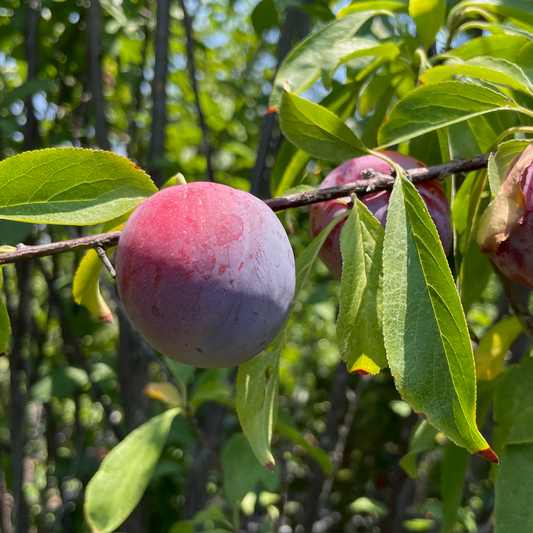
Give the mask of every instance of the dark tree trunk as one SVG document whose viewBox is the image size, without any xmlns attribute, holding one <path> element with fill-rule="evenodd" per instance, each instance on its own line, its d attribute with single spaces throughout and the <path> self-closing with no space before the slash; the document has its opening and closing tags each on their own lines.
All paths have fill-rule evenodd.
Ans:
<svg viewBox="0 0 533 533">
<path fill-rule="evenodd" d="M 152 97 L 153 101 L 151 133 L 151 142 L 149 158 L 150 160 L 150 167 L 149 172 L 156 185 L 159 187 L 164 184 L 165 176 L 164 167 L 157 161 L 165 155 L 165 129 L 167 121 L 166 110 L 166 87 L 168 64 L 168 48 L 169 44 L 170 0 L 159 0 L 157 3 L 157 16 L 154 47 L 155 49 L 155 58 L 154 75 L 152 85 Z"/>
</svg>

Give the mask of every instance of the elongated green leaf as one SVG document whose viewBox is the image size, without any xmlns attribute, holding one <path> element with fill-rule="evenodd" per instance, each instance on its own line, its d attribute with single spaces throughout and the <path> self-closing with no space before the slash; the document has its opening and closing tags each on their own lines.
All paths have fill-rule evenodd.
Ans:
<svg viewBox="0 0 533 533">
<path fill-rule="evenodd" d="M 393 107 L 378 134 L 378 141 L 382 148 L 405 141 L 427 132 L 464 121 L 472 117 L 500 110 L 517 108 L 516 104 L 503 95 L 487 88 L 467 83 L 455 81 L 448 81 L 415 89 Z"/>
<path fill-rule="evenodd" d="M 374 375 L 387 365 L 382 329 L 382 252 L 384 231 L 381 225 L 362 202 L 357 199 L 343 227 L 341 234 L 341 247 L 343 262 L 339 314 L 337 322 L 337 332 L 338 344 L 342 359 L 347 363 L 348 372 Z"/>
<path fill-rule="evenodd" d="M 441 488 L 443 511 L 443 519 L 440 533 L 452 533 L 457 520 L 457 514 L 461 501 L 465 479 L 465 475 L 470 457 L 468 451 L 463 448 L 456 446 L 453 442 L 449 442 L 446 446 L 441 471 Z"/>
<path fill-rule="evenodd" d="M 428 48 L 434 41 L 437 34 L 444 22 L 446 9 L 446 0 L 409 0 L 409 14 L 415 22 L 417 30 L 417 34 L 424 48 Z"/>
<path fill-rule="evenodd" d="M 133 510 L 141 498 L 151 478 L 164 447 L 173 418 L 180 412 L 180 408 L 174 408 L 154 417 L 133 431 L 106 456 L 99 469 L 87 486 L 85 501 L 85 516 L 93 532 L 110 533 L 120 526 Z"/>
<path fill-rule="evenodd" d="M 349 40 L 339 41 L 326 52 L 323 58 L 322 71 L 322 82 L 327 89 L 331 86 L 333 74 L 340 65 L 352 59 L 365 56 L 378 57 L 393 60 L 400 54 L 400 50 L 398 46 L 400 42 L 396 43 L 392 42 L 380 43 L 369 39 L 361 38 L 354 38 Z"/>
<path fill-rule="evenodd" d="M 427 85 L 437 83 L 445 80 L 453 76 L 465 76 L 502 85 L 522 91 L 532 95 L 533 91 L 533 85 L 522 69 L 516 65 L 504 59 L 493 58 L 489 57 L 480 57 L 471 59 L 459 64 L 450 64 L 439 66 L 426 70 L 420 77 L 421 82 Z"/>
<path fill-rule="evenodd" d="M 284 92 L 280 108 L 280 123 L 282 131 L 289 141 L 297 147 L 316 157 L 337 162 L 341 162 L 368 153 L 367 149 L 345 123 L 330 111 L 318 105 L 303 99 L 289 92 Z"/>
<path fill-rule="evenodd" d="M 258 460 L 272 470 L 275 464 L 274 458 L 270 450 L 270 444 L 273 428 L 275 424 L 278 405 L 279 361 L 282 347 L 289 321 L 292 313 L 292 308 L 282 328 L 267 350 L 255 358 L 239 367 L 237 376 L 236 393 L 237 411 L 243 432 L 247 437 Z M 345 213 L 331 222 L 298 257 L 295 262 L 296 276 L 295 300 L 304 284 L 320 250 L 330 231 L 345 217 Z"/>
<path fill-rule="evenodd" d="M 533 444 L 533 404 L 528 406 L 524 406 L 524 410 L 517 416 L 515 422 L 512 427 L 507 444 Z"/>
<path fill-rule="evenodd" d="M 511 345 L 522 331 L 522 326 L 519 320 L 515 317 L 509 317 L 502 320 L 490 328 L 481 340 L 479 345 L 475 351 L 476 374 L 477 380 L 491 380 L 498 376 L 502 370 L 505 356 Z"/>
<path fill-rule="evenodd" d="M 476 390 L 473 354 L 465 318 L 456 288 L 434 225 L 424 203 L 413 185 L 403 177 L 396 181 L 391 197 L 385 233 L 383 260 L 384 267 L 383 316 L 384 335 L 388 361 L 399 392 L 415 411 L 425 414 L 429 422 L 458 444 L 473 452 L 491 450 L 477 429 L 475 420 Z"/>
<path fill-rule="evenodd" d="M 495 424 L 493 437 L 495 446 L 498 445 L 497 452 L 504 454 L 505 451 L 504 446 L 508 442 L 511 430 L 520 414 L 528 407 L 533 405 L 533 387 L 530 386 L 533 381 L 533 358 L 529 357 L 525 357 L 518 365 L 513 365 L 504 372 L 496 382 L 494 402 L 494 411 L 493 415 Z"/>
<path fill-rule="evenodd" d="M 109 152 L 88 150 L 76 148 L 56 148 L 23 153 L 0 162 L 0 218 L 30 222 L 57 224 L 90 225 L 110 220 L 130 210 L 157 190 L 149 176 L 127 159 Z"/>
<path fill-rule="evenodd" d="M 533 529 L 533 510 L 531 504 L 533 497 L 533 444 L 515 444 L 508 445 L 500 465 L 495 488 L 495 505 L 494 512 L 495 530 L 499 533 L 530 533 Z"/>
<path fill-rule="evenodd" d="M 292 92 L 298 94 L 311 85 L 320 75 L 324 53 L 332 47 L 336 42 L 352 37 L 366 21 L 380 12 L 371 7 L 371 10 L 350 14 L 343 18 L 333 21 L 311 35 L 291 51 L 277 72 L 269 102 L 269 107 L 276 110 L 281 102 L 284 84 L 288 82 Z"/>
<path fill-rule="evenodd" d="M 504 35 L 492 35 L 473 39 L 462 46 L 442 55 L 457 57 L 466 60 L 481 56 L 489 56 L 493 58 L 498 58 L 505 59 L 511 62 L 516 62 L 519 52 L 524 45 L 528 43 L 528 39 L 521 36 L 502 34 Z"/>
</svg>

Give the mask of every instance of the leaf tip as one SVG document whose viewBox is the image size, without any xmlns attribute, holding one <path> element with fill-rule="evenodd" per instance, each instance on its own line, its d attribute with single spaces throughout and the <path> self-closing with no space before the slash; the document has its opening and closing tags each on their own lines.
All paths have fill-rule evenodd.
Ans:
<svg viewBox="0 0 533 533">
<path fill-rule="evenodd" d="M 417 413 L 415 413 L 419 416 L 424 420 L 427 422 L 428 420 L 428 418 L 426 414 L 421 412 Z"/>
<path fill-rule="evenodd" d="M 277 107 L 268 107 L 268 108 L 265 113 L 265 115 L 269 115 L 270 114 L 275 113 L 279 110 L 278 109 Z"/>
<path fill-rule="evenodd" d="M 275 461 L 270 461 L 265 464 L 265 466 L 272 472 L 274 470 L 275 466 Z"/>
<path fill-rule="evenodd" d="M 353 369 L 349 372 L 353 375 L 354 374 L 364 375 L 362 376 L 370 375 L 374 375 L 370 371 L 360 368 L 356 369 Z"/>
<path fill-rule="evenodd" d="M 110 312 L 103 315 L 102 314 L 99 318 L 102 322 L 109 323 L 114 323 L 114 319 L 112 313 Z"/>
<path fill-rule="evenodd" d="M 489 446 L 488 448 L 477 451 L 476 454 L 477 455 L 490 462 L 494 463 L 499 464 L 499 459 L 498 457 Z"/>
</svg>

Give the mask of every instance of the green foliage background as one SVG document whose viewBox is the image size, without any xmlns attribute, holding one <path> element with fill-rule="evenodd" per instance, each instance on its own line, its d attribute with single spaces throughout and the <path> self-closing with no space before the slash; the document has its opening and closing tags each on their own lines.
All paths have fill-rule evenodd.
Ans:
<svg viewBox="0 0 533 533">
<path fill-rule="evenodd" d="M 299 262 L 299 292 L 283 337 L 269 352 L 237 370 L 200 370 L 159 359 L 131 327 L 121 308 L 112 280 L 90 254 L 72 253 L 2 267 L 3 293 L 13 332 L 0 363 L 0 527 L 6 532 L 157 531 L 173 533 L 198 531 L 309 532 L 492 531 L 494 518 L 497 533 L 529 531 L 529 517 L 525 511 L 533 493 L 521 470 L 532 454 L 529 344 L 495 272 L 475 244 L 475 226 L 502 178 L 506 166 L 524 146 L 533 125 L 533 4 L 529 1 L 398 1 L 355 2 L 279 0 L 174 1 L 112 0 L 64 2 L 0 0 L 0 158 L 1 181 L 10 173 L 18 154 L 32 149 L 66 147 L 103 148 L 131 158 L 160 187 L 179 172 L 189 181 L 210 179 L 266 197 L 316 187 L 335 164 L 378 147 L 394 147 L 432 165 L 493 150 L 503 141 L 490 169 L 446 178 L 456 235 L 454 252 L 448 259 L 461 299 L 478 363 L 477 424 L 503 460 L 494 502 L 497 469 L 451 442 L 444 433 L 474 452 L 485 445 L 478 435 L 466 440 L 445 422 L 441 433 L 417 416 L 399 396 L 388 368 L 370 378 L 348 374 L 337 345 L 337 315 L 344 330 L 355 321 L 340 305 L 358 307 L 320 261 L 312 264 L 319 246 L 309 236 L 307 208 L 280 213 Z M 129 178 L 120 190 L 113 175 L 100 191 L 107 201 L 80 186 L 67 201 L 80 218 L 62 216 L 50 200 L 60 193 L 51 182 L 40 198 L 46 209 L 37 207 L 30 187 L 47 176 L 28 171 L 17 182 L 0 184 L 0 219 L 0 245 L 38 244 L 117 229 L 134 206 L 156 189 L 125 160 L 114 165 Z M 248 373 L 271 387 L 259 417 L 235 388 Z M 446 263 L 434 234 L 433 247 L 426 255 L 414 241 L 401 253 L 419 261 L 426 279 Z M 386 239 L 389 285 L 402 275 L 394 250 L 408 239 Z M 394 211 L 399 221 L 406 204 L 414 219 L 428 220 L 407 184 L 410 201 L 395 200 Z M 83 157 L 72 155 L 73 176 L 46 151 L 49 165 L 58 165 L 67 180 L 82 177 Z M 458 395 L 466 400 L 469 427 L 475 427 L 472 389 L 461 385 Z M 115 483 L 138 471 L 144 475 L 139 487 L 108 484 L 107 471 Z M 461 308 L 450 276 L 438 294 Z M 491 382 L 479 370 L 490 357 L 497 357 Z M 427 403 L 418 404 L 395 375 L 400 391 L 422 413 Z M 398 301 L 384 310 L 384 325 L 390 329 Z M 392 364 L 404 362 L 403 347 L 395 344 Z M 7 320 L 0 308 L 0 341 L 7 337 Z M 109 452 L 123 440 L 116 471 L 107 469 L 118 454 Z M 353 257 L 362 257 L 370 242 L 361 242 Z M 425 366 L 418 365 L 417 383 L 425 383 Z M 161 82 L 161 50 L 169 52 Z M 277 462 L 272 474 L 257 459 Z M 362 211 L 353 228 L 370 224 Z M 31 191 L 19 201 L 13 201 L 15 190 Z M 526 311 L 529 291 L 518 289 Z M 470 348 L 465 346 L 460 364 L 469 362 Z M 115 323 L 97 320 L 112 313 Z M 432 395 L 443 394 L 436 380 Z M 279 108 L 279 119 L 265 111 Z M 168 35 L 157 32 L 168 22 Z"/>
</svg>

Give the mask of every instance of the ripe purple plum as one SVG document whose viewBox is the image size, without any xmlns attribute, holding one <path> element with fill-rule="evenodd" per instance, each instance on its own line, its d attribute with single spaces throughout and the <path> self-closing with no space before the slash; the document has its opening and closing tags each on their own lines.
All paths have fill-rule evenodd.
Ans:
<svg viewBox="0 0 533 533">
<path fill-rule="evenodd" d="M 533 288 L 533 164 L 529 164 L 523 172 L 520 184 L 520 188 L 524 196 L 525 202 L 525 210 L 523 218 L 520 224 L 517 224 L 506 239 L 498 245 L 496 249 L 488 254 L 492 260 L 503 274 L 509 278 L 528 287 Z"/>
<path fill-rule="evenodd" d="M 126 223 L 117 248 L 116 265 L 118 290 L 126 311 L 132 322 L 147 342 L 161 353 L 177 361 L 199 367 L 210 368 L 229 367 L 243 363 L 258 355 L 273 340 L 287 317 L 295 291 L 295 271 L 293 251 L 283 227 L 275 214 L 265 203 L 248 193 L 219 184 L 196 182 L 162 190 L 140 204 Z"/>
<path fill-rule="evenodd" d="M 437 228 L 444 249 L 447 254 L 450 250 L 452 243 L 452 233 L 450 219 L 450 207 L 444 189 L 438 181 L 430 181 L 415 185 L 421 195 Z M 348 161 L 336 168 L 326 176 L 319 188 L 326 188 L 349 183 L 362 179 L 362 171 L 369 169 L 388 175 L 391 171 L 390 165 L 378 157 L 371 155 L 366 155 Z M 316 237 L 333 220 L 347 210 L 347 204 L 337 199 L 313 205 L 310 216 L 310 226 L 312 238 Z M 337 280 L 341 278 L 342 266 L 342 259 L 340 245 L 340 234 L 345 221 L 340 221 L 331 232 L 320 251 L 319 256 Z M 362 201 L 384 227 L 387 215 L 390 192 L 385 190 L 365 195 Z M 423 163 L 409 156 L 394 151 L 383 151 L 382 153 L 403 168 L 407 169 L 426 166 Z M 349 197 L 342 200 L 348 201 Z"/>
</svg>

